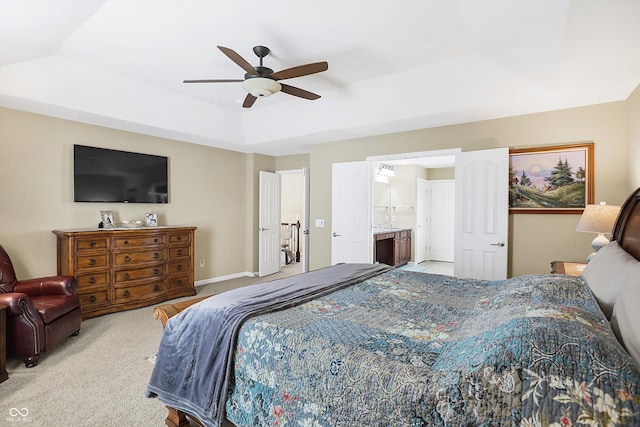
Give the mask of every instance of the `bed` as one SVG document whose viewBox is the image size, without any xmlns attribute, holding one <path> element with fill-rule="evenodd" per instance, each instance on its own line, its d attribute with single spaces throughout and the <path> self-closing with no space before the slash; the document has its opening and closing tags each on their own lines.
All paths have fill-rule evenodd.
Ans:
<svg viewBox="0 0 640 427">
<path fill-rule="evenodd" d="M 640 316 L 636 307 L 640 293 L 640 188 L 627 199 L 614 228 L 613 243 L 602 249 L 579 277 L 549 274 L 522 276 L 502 281 L 481 281 L 392 269 L 379 265 L 339 265 L 198 300 L 158 308 L 155 315 L 167 321 L 146 396 L 159 398 L 169 409 L 167 425 L 190 425 L 187 416 L 208 427 L 230 422 L 238 426 L 256 425 L 261 426 L 503 426 L 640 425 Z"/>
</svg>

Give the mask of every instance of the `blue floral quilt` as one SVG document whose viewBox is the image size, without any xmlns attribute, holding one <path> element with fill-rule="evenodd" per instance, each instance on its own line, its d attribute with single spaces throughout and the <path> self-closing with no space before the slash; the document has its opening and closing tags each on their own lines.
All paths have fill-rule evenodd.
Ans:
<svg viewBox="0 0 640 427">
<path fill-rule="evenodd" d="M 393 270 L 295 307 L 250 318 L 240 329 L 235 355 L 231 389 L 226 405 L 226 417 L 237 426 L 517 426 L 640 426 L 640 368 L 617 341 L 583 279 L 561 275 L 534 275 L 489 282 L 398 270 Z"/>
</svg>

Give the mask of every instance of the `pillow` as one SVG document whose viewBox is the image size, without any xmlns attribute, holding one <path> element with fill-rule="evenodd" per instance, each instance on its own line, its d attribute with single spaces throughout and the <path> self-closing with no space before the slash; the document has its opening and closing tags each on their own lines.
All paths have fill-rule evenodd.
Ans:
<svg viewBox="0 0 640 427">
<path fill-rule="evenodd" d="M 638 301 L 640 301 L 640 277 L 636 277 L 634 283 L 630 283 L 622 289 L 617 302 L 614 306 L 611 322 L 611 326 L 619 340 L 627 350 L 630 355 L 640 364 L 640 310 L 638 310 Z"/>
<path fill-rule="evenodd" d="M 583 270 L 582 276 L 589 286 L 599 304 L 607 319 L 611 318 L 613 307 L 620 292 L 627 281 L 640 277 L 640 262 L 620 247 L 615 240 L 599 250 Z"/>
</svg>

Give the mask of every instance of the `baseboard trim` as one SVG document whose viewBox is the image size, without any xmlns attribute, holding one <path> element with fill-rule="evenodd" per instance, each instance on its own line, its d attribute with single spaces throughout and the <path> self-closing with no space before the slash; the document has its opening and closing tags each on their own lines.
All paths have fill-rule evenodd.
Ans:
<svg viewBox="0 0 640 427">
<path fill-rule="evenodd" d="M 234 274 L 205 279 L 200 280 L 193 282 L 196 287 L 205 285 L 218 282 L 229 280 L 242 277 L 256 277 L 258 273 L 254 273 L 245 271 L 245 272 L 236 273 Z"/>
</svg>

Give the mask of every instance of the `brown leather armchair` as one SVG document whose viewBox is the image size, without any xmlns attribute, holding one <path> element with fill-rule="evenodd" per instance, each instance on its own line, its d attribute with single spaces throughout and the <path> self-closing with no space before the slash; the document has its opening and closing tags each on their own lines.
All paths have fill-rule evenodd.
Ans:
<svg viewBox="0 0 640 427">
<path fill-rule="evenodd" d="M 0 304 L 7 306 L 6 315 L 7 338 L 6 342 L 8 356 L 22 357 L 24 364 L 28 368 L 38 365 L 40 352 L 48 350 L 66 339 L 70 336 L 78 334 L 82 320 L 80 300 L 74 293 L 78 283 L 73 276 L 54 276 L 22 280 L 17 280 L 12 263 L 4 248 L 0 244 Z"/>
</svg>

